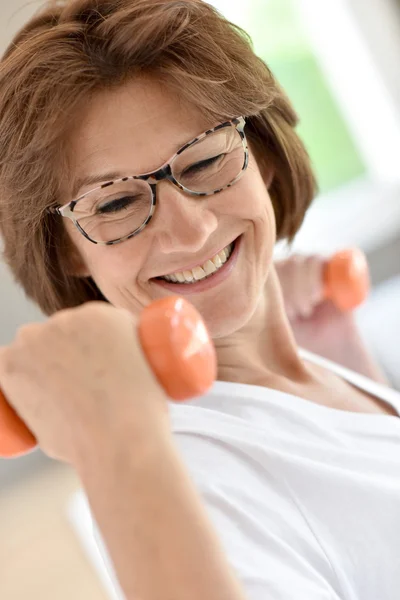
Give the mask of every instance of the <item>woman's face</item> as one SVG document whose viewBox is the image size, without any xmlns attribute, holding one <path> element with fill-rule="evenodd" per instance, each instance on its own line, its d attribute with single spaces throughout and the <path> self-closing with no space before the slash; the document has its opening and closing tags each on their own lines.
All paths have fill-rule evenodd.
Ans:
<svg viewBox="0 0 400 600">
<path fill-rule="evenodd" d="M 225 279 L 209 289 L 191 292 L 191 284 L 187 284 L 187 298 L 201 313 L 213 338 L 225 337 L 240 329 L 254 313 L 269 272 L 276 235 L 274 214 L 268 191 L 268 174 L 263 177 L 250 148 L 249 166 L 240 180 L 231 187 L 216 195 L 201 197 L 187 195 L 168 181 L 161 181 L 157 187 L 157 205 L 152 219 L 140 234 L 119 244 L 110 246 L 96 245 L 85 239 L 67 218 L 64 222 L 82 260 L 76 275 L 91 276 L 102 293 L 114 306 L 126 308 L 135 315 L 155 299 L 177 293 L 161 286 L 154 278 L 182 270 L 189 265 L 201 265 L 242 235 L 234 267 Z M 217 124 L 204 118 L 195 107 L 184 103 L 179 97 L 152 79 L 133 81 L 117 89 L 102 92 L 93 98 L 82 113 L 70 139 L 70 156 L 72 172 L 70 195 L 77 179 L 114 172 L 121 177 L 146 173 L 157 169 L 187 142 Z M 78 189 L 74 198 L 94 188 L 94 184 Z M 67 195 L 66 201 L 74 199 Z"/>
</svg>

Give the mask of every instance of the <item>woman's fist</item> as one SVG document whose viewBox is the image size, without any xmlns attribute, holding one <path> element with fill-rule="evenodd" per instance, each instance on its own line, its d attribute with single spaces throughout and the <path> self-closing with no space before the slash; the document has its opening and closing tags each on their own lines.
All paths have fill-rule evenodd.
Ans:
<svg viewBox="0 0 400 600">
<path fill-rule="evenodd" d="M 301 347 L 314 353 L 348 366 L 353 365 L 353 357 L 359 345 L 359 337 L 353 313 L 340 311 L 331 301 L 324 298 L 324 270 L 326 263 L 325 259 L 317 255 L 306 256 L 294 255 L 287 259 L 275 262 L 275 266 L 281 285 L 285 307 L 297 344 Z"/>
<path fill-rule="evenodd" d="M 107 436 L 118 435 L 125 427 L 129 427 L 133 435 L 157 426 L 167 424 L 168 412 L 165 405 L 167 398 L 152 372 L 142 351 L 137 333 L 137 320 L 127 311 L 102 302 L 90 302 L 78 307 L 60 311 L 43 323 L 34 323 L 20 327 L 14 340 L 9 346 L 0 348 L 0 386 L 7 400 L 35 436 L 42 450 L 50 457 L 73 464 L 87 451 L 92 451 L 99 444 L 106 443 Z"/>
<path fill-rule="evenodd" d="M 307 319 L 312 316 L 317 306 L 323 302 L 324 296 L 323 276 L 326 260 L 318 255 L 305 256 L 299 255 L 293 255 L 287 259 L 275 262 L 275 266 L 281 285 L 286 312 L 291 322 L 293 322 L 300 318 Z"/>
<path fill-rule="evenodd" d="M 275 266 L 281 285 L 285 306 L 297 344 L 302 348 L 333 361 L 379 382 L 387 384 L 387 380 L 382 370 L 368 351 L 358 329 L 353 312 L 339 310 L 332 301 L 324 298 L 324 270 L 327 263 L 325 259 L 317 255 L 306 256 L 294 255 L 285 260 L 275 262 Z"/>
</svg>

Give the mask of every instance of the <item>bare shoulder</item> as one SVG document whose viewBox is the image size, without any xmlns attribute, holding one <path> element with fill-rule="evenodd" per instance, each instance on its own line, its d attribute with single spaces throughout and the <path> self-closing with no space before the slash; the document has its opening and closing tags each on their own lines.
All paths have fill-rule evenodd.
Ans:
<svg viewBox="0 0 400 600">
<path fill-rule="evenodd" d="M 381 399 L 365 391 L 358 388 L 335 373 L 321 366 L 309 363 L 305 361 L 310 370 L 314 373 L 315 377 L 313 381 L 304 388 L 302 397 L 311 401 L 327 407 L 348 412 L 386 414 L 398 416 L 393 407 Z"/>
</svg>

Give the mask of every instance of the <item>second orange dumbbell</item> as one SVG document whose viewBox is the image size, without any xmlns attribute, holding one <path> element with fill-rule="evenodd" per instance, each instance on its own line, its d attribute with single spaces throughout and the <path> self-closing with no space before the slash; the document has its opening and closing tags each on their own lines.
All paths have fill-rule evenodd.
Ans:
<svg viewBox="0 0 400 600">
<path fill-rule="evenodd" d="M 368 264 L 365 255 L 360 249 L 355 248 L 351 248 L 335 253 L 326 265 L 324 273 L 324 295 L 326 299 L 330 299 L 340 310 L 345 311 L 353 310 L 365 301 L 370 290 L 370 280 Z"/>
</svg>

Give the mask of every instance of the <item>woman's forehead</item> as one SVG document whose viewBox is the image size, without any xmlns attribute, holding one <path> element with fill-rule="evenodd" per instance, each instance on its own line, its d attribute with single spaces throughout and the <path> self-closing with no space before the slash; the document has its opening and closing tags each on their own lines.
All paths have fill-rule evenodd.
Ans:
<svg viewBox="0 0 400 600">
<path fill-rule="evenodd" d="M 153 170 L 162 164 L 185 143 L 214 124 L 195 107 L 187 103 L 177 94 L 157 82 L 149 80 L 139 80 L 130 82 L 119 88 L 100 92 L 93 97 L 81 113 L 80 118 L 70 137 L 70 147 L 74 171 L 91 171 L 99 165 L 122 169 L 127 168 L 127 172 L 141 173 Z"/>
</svg>

